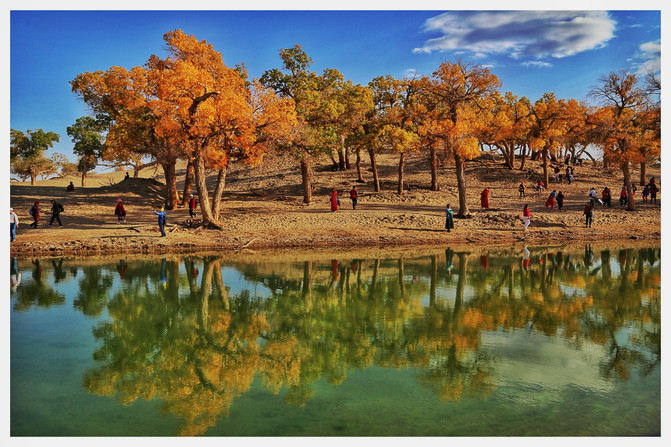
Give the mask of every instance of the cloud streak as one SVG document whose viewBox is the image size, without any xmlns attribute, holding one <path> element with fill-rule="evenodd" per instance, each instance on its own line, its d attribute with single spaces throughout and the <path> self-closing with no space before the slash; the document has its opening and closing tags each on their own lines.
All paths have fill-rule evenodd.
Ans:
<svg viewBox="0 0 671 447">
<path fill-rule="evenodd" d="M 563 58 L 590 50 L 604 47 L 614 35 L 616 22 L 604 11 L 455 11 L 441 14 L 426 20 L 423 27 L 424 32 L 441 35 L 429 39 L 420 47 L 413 49 L 415 53 L 447 52 L 466 51 L 479 58 L 494 55 L 505 55 L 518 60 L 540 60 L 550 58 Z"/>
</svg>

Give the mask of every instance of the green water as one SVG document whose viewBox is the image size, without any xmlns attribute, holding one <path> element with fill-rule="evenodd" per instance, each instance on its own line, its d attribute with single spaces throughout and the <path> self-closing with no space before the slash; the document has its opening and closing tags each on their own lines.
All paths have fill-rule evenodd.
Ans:
<svg viewBox="0 0 671 447">
<path fill-rule="evenodd" d="M 11 259 L 11 306 L 10 431 L 15 436 L 661 436 L 661 346 L 660 247 L 610 248 L 595 246 L 457 252 L 449 248 L 393 254 L 295 254 L 290 258 L 270 255 L 133 257 L 120 255 L 99 259 Z"/>
</svg>

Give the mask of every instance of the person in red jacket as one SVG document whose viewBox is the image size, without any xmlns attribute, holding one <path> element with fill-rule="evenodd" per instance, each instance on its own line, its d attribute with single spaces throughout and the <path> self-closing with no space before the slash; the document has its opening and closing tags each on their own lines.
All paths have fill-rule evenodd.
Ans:
<svg viewBox="0 0 671 447">
<path fill-rule="evenodd" d="M 332 189 L 331 195 L 329 200 L 331 204 L 331 211 L 334 212 L 338 210 L 339 202 L 337 190 L 335 189 L 336 188 Z"/>
<path fill-rule="evenodd" d="M 126 212 L 122 203 L 122 199 L 118 198 L 117 201 L 117 205 L 115 209 L 114 213 L 117 217 L 118 220 L 117 223 L 126 223 Z"/>
<path fill-rule="evenodd" d="M 530 212 L 528 208 L 528 204 L 525 204 L 523 211 L 524 231 L 527 231 L 527 227 L 529 226 L 530 222 Z"/>
<path fill-rule="evenodd" d="M 481 196 L 481 206 L 484 210 L 489 208 L 489 190 L 486 188 L 482 191 Z"/>
<path fill-rule="evenodd" d="M 358 193 L 356 189 L 356 186 L 353 186 L 352 190 L 350 192 L 350 197 L 352 201 L 353 210 L 354 209 L 356 209 L 356 207 L 358 199 Z"/>
<path fill-rule="evenodd" d="M 196 216 L 195 210 L 196 208 L 196 200 L 193 194 L 191 194 L 188 203 L 189 210 L 189 214 L 191 218 L 195 218 Z"/>
</svg>

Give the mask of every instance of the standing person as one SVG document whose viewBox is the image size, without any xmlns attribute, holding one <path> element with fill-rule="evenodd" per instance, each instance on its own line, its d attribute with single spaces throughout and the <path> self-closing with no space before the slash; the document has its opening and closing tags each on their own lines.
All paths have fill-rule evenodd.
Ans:
<svg viewBox="0 0 671 447">
<path fill-rule="evenodd" d="M 356 189 L 356 185 L 354 186 L 353 186 L 351 191 L 350 192 L 350 197 L 352 201 L 353 210 L 354 209 L 356 209 L 356 207 L 358 199 L 358 193 Z"/>
<path fill-rule="evenodd" d="M 602 192 L 602 197 L 603 207 L 607 205 L 610 209 L 611 205 L 611 193 L 609 188 L 607 187 L 606 186 Z"/>
<path fill-rule="evenodd" d="M 525 204 L 523 211 L 524 231 L 527 231 L 527 227 L 529 226 L 530 222 L 530 212 L 528 208 L 528 204 Z"/>
<path fill-rule="evenodd" d="M 650 190 L 648 185 L 646 185 L 643 190 L 642 193 L 642 198 L 644 202 L 647 202 L 650 194 Z"/>
<path fill-rule="evenodd" d="M 329 200 L 331 204 L 331 211 L 334 212 L 338 210 L 339 202 L 337 190 L 333 187 Z"/>
<path fill-rule="evenodd" d="M 154 212 L 158 217 L 158 223 L 159 229 L 161 233 L 161 237 L 166 237 L 165 229 L 166 219 L 166 214 L 164 208 L 165 207 L 161 207 L 160 211 L 158 211 L 154 210 Z"/>
<path fill-rule="evenodd" d="M 195 211 L 196 207 L 196 200 L 193 194 L 190 194 L 190 197 L 188 203 L 189 210 L 189 214 L 191 218 L 195 218 L 197 214 L 196 213 Z"/>
<path fill-rule="evenodd" d="M 520 198 L 522 198 L 526 197 L 526 187 L 524 183 L 525 182 L 521 182 L 518 188 L 518 190 L 520 194 Z"/>
<path fill-rule="evenodd" d="M 445 213 L 446 211 L 446 222 L 445 227 L 449 233 L 453 228 L 454 230 L 454 220 L 453 211 L 450 206 L 451 205 L 447 203 Z"/>
<path fill-rule="evenodd" d="M 654 178 L 653 176 L 649 185 L 650 197 L 650 203 L 657 203 L 657 194 L 659 190 L 659 189 L 655 182 L 654 183 Z"/>
<path fill-rule="evenodd" d="M 621 207 L 623 207 L 627 205 L 627 191 L 625 186 L 623 186 L 620 195 L 620 203 Z"/>
<path fill-rule="evenodd" d="M 570 164 L 566 169 L 566 177 L 568 184 L 569 185 L 570 185 L 573 178 L 571 165 L 570 167 Z"/>
<path fill-rule="evenodd" d="M 563 191 L 559 191 L 556 197 L 558 208 L 560 210 L 562 209 L 564 202 L 564 197 L 565 197 L 562 192 Z"/>
<path fill-rule="evenodd" d="M 11 242 L 15 241 L 16 237 L 16 231 L 18 228 L 19 224 L 19 220 L 17 215 L 14 211 L 10 206 L 10 242 Z"/>
<path fill-rule="evenodd" d="M 542 192 L 545 186 L 542 180 L 539 180 L 536 188 L 538 192 L 538 194 L 539 196 Z"/>
<path fill-rule="evenodd" d="M 555 182 L 560 182 L 560 168 L 557 166 L 555 166 L 554 169 L 554 174 Z"/>
<path fill-rule="evenodd" d="M 118 198 L 116 207 L 114 213 L 117 217 L 118 220 L 117 223 L 126 223 L 126 212 L 122 203 L 122 199 Z"/>
<path fill-rule="evenodd" d="M 52 205 L 51 210 L 52 214 L 49 225 L 52 226 L 55 219 L 57 221 L 59 225 L 57 226 L 61 227 L 63 226 L 60 217 L 60 212 L 61 214 L 64 210 L 63 206 L 59 203 L 57 203 L 53 198 L 51 201 Z"/>
<path fill-rule="evenodd" d="M 482 191 L 481 196 L 481 206 L 484 210 L 489 208 L 489 192 L 488 188 L 486 188 Z"/>
<path fill-rule="evenodd" d="M 585 221 L 586 228 L 591 228 L 592 226 L 593 218 L 594 210 L 593 212 L 594 206 L 594 202 L 590 201 L 591 202 L 588 202 L 584 209 Z"/>
<path fill-rule="evenodd" d="M 29 213 L 33 218 L 33 222 L 30 225 L 30 227 L 37 228 L 39 220 L 39 201 L 35 201 L 32 207 L 30 208 Z"/>
<path fill-rule="evenodd" d="M 546 201 L 545 206 L 554 209 L 556 193 L 556 190 L 553 190 Z"/>
</svg>

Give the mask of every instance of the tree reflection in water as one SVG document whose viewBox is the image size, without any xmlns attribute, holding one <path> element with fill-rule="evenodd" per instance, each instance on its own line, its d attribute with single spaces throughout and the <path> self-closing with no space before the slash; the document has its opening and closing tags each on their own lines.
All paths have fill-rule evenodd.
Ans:
<svg viewBox="0 0 671 447">
<path fill-rule="evenodd" d="M 255 377 L 273 394 L 285 389 L 287 402 L 303 406 L 315 393 L 315 383 L 322 379 L 333 385 L 342 384 L 350 370 L 372 367 L 414 368 L 417 380 L 445 401 L 457 401 L 467 396 L 484 400 L 494 392 L 496 363 L 481 345 L 482 333 L 493 331 L 532 331 L 549 336 L 560 336 L 575 350 L 587 343 L 603 346 L 599 374 L 610 380 L 627 380 L 635 370 L 646 375 L 659 365 L 661 354 L 660 319 L 660 248 L 622 249 L 615 258 L 610 249 L 596 251 L 589 245 L 579 249 L 518 249 L 502 252 L 472 253 L 447 249 L 414 258 L 405 255 L 396 259 L 340 258 L 287 263 L 270 259 L 246 264 L 215 256 L 168 256 L 157 260 L 121 261 L 110 265 L 82 267 L 75 307 L 85 315 L 100 316 L 106 310 L 108 318 L 99 321 L 92 331 L 101 345 L 94 355 L 97 366 L 84 375 L 83 384 L 92 393 L 114 397 L 127 405 L 138 399 L 161 399 L 164 411 L 183 420 L 180 435 L 202 434 L 228 412 L 235 399 L 250 389 Z M 48 286 L 39 260 L 33 262 L 32 281 L 24 281 L 16 287 L 15 309 L 62 304 L 65 299 Z M 224 280 L 223 271 L 238 271 L 248 286 L 233 294 Z M 62 280 L 68 273 L 61 262 L 53 264 L 55 279 Z M 259 286 L 268 292 L 260 296 L 255 291 Z"/>
</svg>

